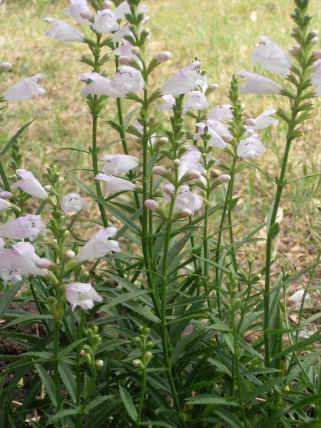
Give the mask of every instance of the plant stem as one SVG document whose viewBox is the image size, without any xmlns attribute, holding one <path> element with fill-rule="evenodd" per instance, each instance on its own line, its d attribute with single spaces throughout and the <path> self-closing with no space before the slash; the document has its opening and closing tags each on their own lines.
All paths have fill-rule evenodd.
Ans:
<svg viewBox="0 0 321 428">
<path fill-rule="evenodd" d="M 218 265 L 220 260 L 220 256 L 221 244 L 223 232 L 224 224 L 229 204 L 230 204 L 233 192 L 234 181 L 236 161 L 237 161 L 237 158 L 234 154 L 232 165 L 230 170 L 230 174 L 231 178 L 228 184 L 228 188 L 226 194 L 224 202 L 223 210 L 219 227 L 215 256 L 215 261 L 216 265 L 215 270 L 215 274 L 216 294 L 217 298 L 218 312 L 220 316 L 222 315 L 221 310 L 221 298 L 220 294 L 221 278 L 221 274 L 220 269 Z"/>
<path fill-rule="evenodd" d="M 54 322 L 54 376 L 56 395 L 57 407 L 57 411 L 59 411 L 61 407 L 61 395 L 59 377 L 58 367 L 59 355 L 59 338 L 60 334 L 59 329 L 59 323 L 56 319 Z"/>
<path fill-rule="evenodd" d="M 143 375 L 141 391 L 139 405 L 137 418 L 136 425 L 138 428 L 141 424 L 142 414 L 144 402 L 145 394 L 146 390 L 147 378 L 147 368 L 145 362 L 142 363 L 144 364 L 143 371 Z"/>
<path fill-rule="evenodd" d="M 4 187 L 4 188 L 6 191 L 10 191 L 11 190 L 9 182 L 5 173 L 5 171 L 3 167 L 2 162 L 0 162 L 0 175 L 2 179 Z"/>
</svg>

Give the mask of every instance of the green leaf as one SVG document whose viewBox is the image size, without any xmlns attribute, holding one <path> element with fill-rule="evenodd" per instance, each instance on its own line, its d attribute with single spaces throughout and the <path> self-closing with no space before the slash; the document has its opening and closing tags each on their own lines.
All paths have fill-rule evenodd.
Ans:
<svg viewBox="0 0 321 428">
<path fill-rule="evenodd" d="M 73 409 L 67 409 L 59 411 L 58 413 L 48 419 L 48 424 L 51 424 L 57 421 L 66 417 L 79 414 L 81 411 L 81 409 L 77 408 Z"/>
<path fill-rule="evenodd" d="M 73 371 L 70 367 L 70 366 L 61 361 L 59 361 L 58 365 L 58 369 L 61 379 L 65 386 L 73 402 L 75 403 L 77 402 L 76 393 L 76 384 L 75 377 L 73 373 Z"/>
<path fill-rule="evenodd" d="M 209 405 L 228 406 L 238 407 L 240 406 L 237 402 L 214 395 L 206 394 L 202 394 L 191 398 L 187 399 L 188 404 L 195 405 Z"/>
<path fill-rule="evenodd" d="M 42 382 L 45 386 L 47 392 L 53 407 L 57 407 L 56 395 L 55 386 L 53 381 L 51 377 L 48 373 L 46 369 L 45 369 L 39 364 L 35 364 L 35 368 L 36 368 L 38 372 Z"/>
<path fill-rule="evenodd" d="M 136 422 L 137 418 L 137 411 L 136 409 L 133 401 L 132 398 L 126 389 L 120 385 L 119 387 L 120 395 L 121 399 L 128 414 L 133 421 Z"/>
<path fill-rule="evenodd" d="M 53 319 L 52 315 L 47 315 L 28 313 L 30 314 L 19 316 L 12 321 L 7 324 L 6 326 L 9 327 L 13 325 L 16 325 L 21 323 L 30 321 L 34 322 L 38 322 L 42 320 L 51 320 Z"/>
<path fill-rule="evenodd" d="M 85 407 L 84 412 L 86 413 L 90 413 L 90 411 L 91 411 L 100 404 L 109 399 L 113 397 L 114 396 L 108 395 L 104 395 L 106 396 L 99 396 L 93 400 Z"/>
<path fill-rule="evenodd" d="M 0 153 L 0 157 L 4 155 L 11 146 L 11 145 L 15 143 L 15 142 L 21 134 L 33 121 L 32 119 L 31 121 L 26 124 L 19 129 L 16 133 L 10 140 L 4 148 Z"/>
<path fill-rule="evenodd" d="M 25 281 L 17 281 L 13 286 L 9 288 L 3 296 L 0 301 L 0 318 L 2 314 L 5 313 L 11 301 L 15 296 L 22 286 L 24 282 Z"/>
</svg>

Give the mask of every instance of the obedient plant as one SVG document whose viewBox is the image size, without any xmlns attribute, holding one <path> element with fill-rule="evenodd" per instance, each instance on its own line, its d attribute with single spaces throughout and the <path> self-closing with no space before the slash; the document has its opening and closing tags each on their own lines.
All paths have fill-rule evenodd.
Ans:
<svg viewBox="0 0 321 428">
<path fill-rule="evenodd" d="M 1 402 L 0 418 L 2 426 L 35 426 L 80 427 L 87 424 L 102 427 L 284 427 L 321 423 L 319 353 L 314 344 L 320 340 L 320 332 L 307 337 L 301 329 L 308 292 L 320 262 L 320 253 L 315 261 L 294 275 L 275 263 L 274 245 L 280 230 L 278 215 L 284 189 L 291 181 L 288 177 L 288 165 L 292 144 L 301 134 L 302 124 L 309 119 L 313 98 L 320 95 L 321 79 L 320 52 L 313 52 L 316 34 L 309 29 L 308 0 L 295 0 L 293 36 L 297 44 L 291 54 L 266 36 L 262 36 L 251 57 L 252 63 L 279 75 L 278 81 L 246 70 L 231 78 L 227 104 L 213 102 L 217 86 L 203 70 L 201 61 L 190 59 L 165 81 L 154 87 L 150 83 L 158 68 L 173 57 L 169 51 L 161 51 L 150 59 L 146 47 L 149 37 L 147 7 L 140 1 L 71 0 L 65 12 L 67 21 L 49 17 L 47 35 L 58 42 L 81 42 L 89 51 L 80 58 L 85 67 L 81 76 L 70 76 L 84 84 L 77 102 L 86 101 L 91 121 L 91 142 L 81 150 L 88 155 L 88 165 L 69 183 L 55 165 L 48 165 L 44 177 L 24 168 L 23 157 L 17 139 L 28 123 L 9 141 L 0 154 L 11 161 L 5 164 L 0 158 L 0 207 L 2 223 L 0 227 L 0 274 L 3 296 L 0 306 L 5 338 L 24 347 L 16 356 L 5 356 L 0 386 Z M 276 191 L 264 222 L 253 230 L 244 225 L 245 236 L 239 231 L 236 189 L 240 180 L 247 180 L 247 168 L 259 172 Z M 271 147 L 269 128 L 281 122 L 287 129 L 278 176 L 272 176 L 260 166 L 260 160 Z M 1 102 L 19 101 L 46 94 L 38 82 L 44 75 L 37 74 L 22 80 L 3 92 Z M 258 111 L 252 118 L 243 102 L 247 93 L 279 96 L 288 101 L 287 107 Z M 298 321 L 294 329 L 289 325 L 286 295 L 288 284 L 304 276 L 309 278 L 307 287 L 293 294 L 288 300 L 299 306 Z M 265 230 L 265 257 L 247 258 L 246 250 L 259 240 L 261 230 Z M 103 127 L 111 141 L 107 144 L 98 137 Z M 20 307 L 18 311 L 9 306 L 14 299 Z M 33 302 L 32 310 L 25 309 L 25 302 Z M 36 329 L 36 334 L 25 328 L 27 323 Z M 27 383 L 21 394 L 21 379 Z"/>
</svg>

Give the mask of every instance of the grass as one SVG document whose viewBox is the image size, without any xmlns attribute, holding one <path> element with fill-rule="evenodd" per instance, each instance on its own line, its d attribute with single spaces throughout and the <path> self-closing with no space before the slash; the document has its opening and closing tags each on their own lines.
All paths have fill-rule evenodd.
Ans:
<svg viewBox="0 0 321 428">
<path fill-rule="evenodd" d="M 36 119 L 19 141 L 25 153 L 25 167 L 33 169 L 40 179 L 46 165 L 56 161 L 65 175 L 67 185 L 74 189 L 69 173 L 80 177 L 84 174 L 79 169 L 88 167 L 87 156 L 79 152 L 62 150 L 63 146 L 86 150 L 90 144 L 90 121 L 86 104 L 79 94 L 83 86 L 79 79 L 80 74 L 88 70 L 87 66 L 79 62 L 80 56 L 86 53 L 86 47 L 80 44 L 61 43 L 45 36 L 47 25 L 44 20 L 47 15 L 74 23 L 62 13 L 69 1 L 21 0 L 6 0 L 0 5 L 1 47 L 1 60 L 10 62 L 14 65 L 11 73 L 1 73 L 0 92 L 21 78 L 40 72 L 46 75 L 43 84 L 47 91 L 46 95 L 24 103 L 12 103 L 4 115 L 0 133 L 5 136 L 13 134 L 15 130 L 31 119 Z M 197 0 L 154 0 L 145 2 L 149 5 L 151 37 L 149 48 L 151 55 L 165 49 L 173 52 L 173 60 L 158 69 L 154 76 L 154 85 L 159 88 L 172 73 L 196 57 L 200 59 L 210 81 L 218 83 L 219 88 L 212 97 L 212 104 L 226 103 L 229 84 L 232 75 L 243 69 L 260 72 L 261 70 L 250 63 L 250 55 L 259 37 L 262 33 L 286 48 L 292 47 L 290 14 L 293 8 L 293 0 L 272 1 L 240 0 Z M 282 255 L 276 266 L 285 263 L 294 270 L 310 262 L 320 248 L 320 177 L 298 180 L 287 187 L 283 200 L 283 233 L 280 238 L 279 249 Z M 258 172 L 248 171 L 236 185 L 240 221 L 238 232 L 243 235 L 248 227 L 264 222 L 273 187 L 263 180 Z M 317 119 L 320 115 L 320 99 L 315 99 L 315 117 L 308 124 L 305 129 L 308 140 L 303 137 L 294 146 L 289 165 L 289 172 L 293 179 L 320 172 L 321 153 L 318 149 L 321 131 L 320 123 Z M 278 161 L 282 156 L 284 141 L 283 125 L 266 133 L 265 142 L 268 152 L 259 161 L 260 167 L 273 176 Z M 255 116 L 265 109 L 279 107 L 280 98 L 271 96 L 259 97 L 250 95 L 243 97 L 249 116 Z M 318 0 L 312 0 L 310 8 L 315 28 L 320 28 L 321 12 Z M 107 126 L 100 126 L 98 138 L 101 146 L 113 140 L 114 136 Z M 248 254 L 262 258 L 260 244 L 249 250 Z M 113 118 L 113 106 L 111 102 L 106 112 L 106 118 Z M 107 68 L 112 75 L 114 65 L 110 63 Z"/>
</svg>

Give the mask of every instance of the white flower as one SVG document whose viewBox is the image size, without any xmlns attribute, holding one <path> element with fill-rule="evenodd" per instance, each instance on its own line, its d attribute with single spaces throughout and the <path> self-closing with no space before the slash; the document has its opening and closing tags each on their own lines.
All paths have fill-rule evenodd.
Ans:
<svg viewBox="0 0 321 428">
<path fill-rule="evenodd" d="M 80 262 L 97 258 L 100 258 L 111 252 L 119 252 L 120 250 L 118 242 L 110 239 L 117 233 L 117 229 L 114 227 L 109 227 L 99 231 L 89 240 L 85 246 L 80 249 L 77 259 Z"/>
<path fill-rule="evenodd" d="M 45 229 L 45 225 L 42 221 L 39 215 L 34 215 L 28 214 L 28 215 L 16 218 L 18 219 L 11 220 L 4 224 L 0 226 L 0 236 L 3 237 L 13 239 L 27 239 L 34 240 L 39 234 L 43 233 Z"/>
<path fill-rule="evenodd" d="M 14 85 L 9 88 L 3 93 L 3 97 L 8 101 L 18 101 L 28 99 L 34 97 L 40 96 L 46 92 L 39 84 L 38 86 L 38 81 L 43 78 L 43 74 L 36 74 L 36 75 L 24 79 L 18 82 Z"/>
<path fill-rule="evenodd" d="M 242 78 L 249 78 L 240 88 L 240 93 L 248 93 L 269 94 L 279 94 L 283 88 L 278 84 L 270 79 L 255 73 L 245 72 L 247 71 L 243 71 L 238 74 Z"/>
<path fill-rule="evenodd" d="M 0 198 L 0 211 L 5 210 L 11 207 L 12 205 L 11 203 L 6 200 L 2 198 Z"/>
<path fill-rule="evenodd" d="M 101 174 L 96 175 L 95 180 L 99 180 L 104 182 L 103 188 L 103 192 L 104 194 L 109 193 L 114 193 L 133 190 L 136 186 L 134 184 L 127 180 L 109 175 L 103 174 L 99 173 Z"/>
<path fill-rule="evenodd" d="M 191 192 L 188 185 L 182 185 L 180 187 L 175 201 L 174 208 L 176 210 L 184 211 L 190 215 L 194 215 L 194 213 L 200 209 L 202 205 L 202 197 L 197 194 Z"/>
<path fill-rule="evenodd" d="M 114 8 L 114 13 L 117 19 L 124 19 L 126 14 L 127 15 L 130 14 L 130 8 L 128 3 L 126 2 L 128 1 L 123 1 L 123 2 L 119 4 L 119 5 L 115 10 Z"/>
<path fill-rule="evenodd" d="M 86 25 L 91 25 L 90 21 L 87 19 L 91 17 L 91 13 L 87 3 L 87 0 L 71 0 L 71 6 L 67 9 L 65 9 L 65 14 L 67 15 L 71 15 L 78 23 Z"/>
<path fill-rule="evenodd" d="M 263 154 L 266 150 L 265 148 L 259 139 L 257 135 L 254 135 L 250 136 L 245 139 L 241 140 L 237 148 L 237 155 L 242 158 L 252 157 L 255 156 Z"/>
<path fill-rule="evenodd" d="M 67 193 L 62 199 L 61 204 L 61 208 L 64 212 L 66 214 L 72 212 L 77 212 L 81 210 L 82 209 L 87 209 L 88 205 L 79 194 L 75 193 Z"/>
<path fill-rule="evenodd" d="M 203 110 L 209 107 L 206 97 L 204 93 L 200 91 L 192 91 L 190 92 L 189 92 L 183 108 L 183 112 L 185 112 L 191 109 L 194 110 Z"/>
<path fill-rule="evenodd" d="M 93 26 L 93 27 L 98 33 L 107 34 L 118 30 L 119 29 L 119 25 L 117 21 L 117 18 L 114 12 L 108 9 L 103 9 L 105 10 L 97 11 L 97 12 Z"/>
<path fill-rule="evenodd" d="M 79 31 L 75 28 L 69 24 L 61 20 L 48 17 L 44 20 L 48 23 L 55 23 L 46 33 L 46 35 L 52 38 L 60 41 L 71 42 L 82 42 L 84 39 L 84 34 Z"/>
<path fill-rule="evenodd" d="M 172 95 L 168 94 L 169 95 L 164 95 L 160 98 L 162 99 L 162 103 L 158 108 L 157 110 L 160 111 L 164 110 L 165 111 L 172 113 L 173 109 L 173 107 L 175 104 L 175 99 Z"/>
<path fill-rule="evenodd" d="M 90 83 L 82 90 L 81 95 L 85 97 L 89 95 L 89 94 L 94 95 L 103 95 L 107 96 L 111 93 L 113 93 L 112 97 L 113 96 L 117 96 L 119 94 L 111 88 L 111 80 L 102 76 L 95 72 L 91 73 L 85 73 L 80 76 L 80 81 L 89 81 Z"/>
<path fill-rule="evenodd" d="M 8 71 L 12 69 L 12 64 L 8 62 L 4 62 L 0 63 L 0 70 L 4 71 Z"/>
<path fill-rule="evenodd" d="M 130 66 L 125 65 L 120 67 L 115 75 L 112 80 L 111 83 L 112 88 L 116 90 L 119 94 L 119 97 L 125 96 L 128 92 L 138 92 L 142 90 L 145 85 L 144 80 L 140 71 Z"/>
<path fill-rule="evenodd" d="M 299 290 L 297 291 L 289 297 L 289 300 L 294 303 L 298 305 L 300 305 L 304 295 L 305 293 L 305 298 L 306 300 L 311 298 L 310 294 L 308 293 L 306 293 L 306 295 L 304 290 Z"/>
<path fill-rule="evenodd" d="M 66 288 L 66 298 L 72 306 L 73 311 L 78 305 L 83 309 L 92 309 L 95 302 L 100 302 L 104 300 L 95 290 L 90 283 L 85 283 L 75 282 L 67 285 Z"/>
<path fill-rule="evenodd" d="M 178 171 L 178 179 L 180 179 L 186 174 L 191 173 L 196 171 L 200 175 L 205 173 L 205 171 L 203 167 L 200 162 L 202 157 L 201 152 L 194 146 L 190 146 L 188 152 L 183 155 L 180 159 Z"/>
<path fill-rule="evenodd" d="M 218 105 L 212 109 L 208 112 L 208 120 L 224 121 L 224 120 L 228 121 L 232 119 L 233 117 L 232 106 L 229 104 L 221 104 L 223 105 Z"/>
<path fill-rule="evenodd" d="M 315 61 L 314 65 L 316 68 L 316 69 L 312 76 L 311 81 L 312 85 L 314 85 L 318 88 L 315 89 L 315 92 L 316 96 L 321 96 L 321 59 L 320 59 L 316 61 Z"/>
<path fill-rule="evenodd" d="M 50 262 L 46 259 L 43 259 L 38 256 L 30 243 L 24 242 L 19 242 L 10 249 L 6 249 L 2 248 L 0 252 L 0 278 L 6 283 L 9 281 L 15 282 L 21 280 L 23 276 L 34 275 L 39 275 L 43 276 L 47 274 L 47 269 L 43 269 L 39 267 L 44 261 Z"/>
<path fill-rule="evenodd" d="M 219 134 L 219 132 L 223 132 L 224 128 L 221 128 L 218 124 L 219 124 L 223 127 L 225 126 L 223 124 L 216 121 L 207 120 L 207 121 L 200 122 L 196 124 L 199 130 L 194 136 L 193 139 L 196 140 L 204 133 L 206 128 L 210 138 L 208 142 L 209 144 L 214 146 L 215 147 L 223 149 L 226 147 L 226 144 L 222 138 Z M 228 132 L 227 128 L 225 127 L 227 131 Z"/>
<path fill-rule="evenodd" d="M 112 35 L 112 41 L 115 43 L 120 43 L 122 40 L 123 42 L 124 37 L 128 35 L 134 36 L 130 29 L 129 24 L 127 24 L 122 27 L 116 32 Z"/>
<path fill-rule="evenodd" d="M 161 89 L 162 95 L 178 95 L 187 93 L 196 89 L 200 89 L 204 90 L 207 84 L 206 76 L 203 76 L 200 71 L 200 61 L 195 61 L 180 70 L 175 74 L 165 83 Z"/>
<path fill-rule="evenodd" d="M 251 57 L 253 63 L 258 63 L 264 68 L 268 70 L 285 76 L 289 74 L 292 63 L 289 54 L 284 50 L 276 43 L 264 36 L 259 36 L 260 41 L 252 54 L 252 59 Z"/>
<path fill-rule="evenodd" d="M 275 114 L 277 110 L 266 110 L 254 119 L 254 123 L 256 124 L 250 127 L 256 130 L 262 130 L 274 124 L 278 124 L 278 122 L 280 121 L 270 116 Z"/>
<path fill-rule="evenodd" d="M 45 199 L 48 198 L 48 194 L 39 182 L 33 175 L 32 172 L 23 169 L 19 169 L 17 170 L 16 171 L 16 175 L 22 179 L 14 184 L 12 187 L 15 189 L 15 188 L 19 188 L 25 192 L 33 196 L 41 199 Z"/>
<path fill-rule="evenodd" d="M 109 175 L 114 175 L 112 174 L 118 175 L 122 173 L 126 173 L 138 165 L 138 159 L 135 157 L 130 155 L 116 154 L 107 154 L 102 157 L 102 161 L 104 162 L 103 169 L 104 174 Z"/>
</svg>

